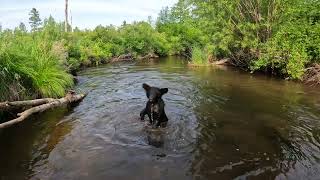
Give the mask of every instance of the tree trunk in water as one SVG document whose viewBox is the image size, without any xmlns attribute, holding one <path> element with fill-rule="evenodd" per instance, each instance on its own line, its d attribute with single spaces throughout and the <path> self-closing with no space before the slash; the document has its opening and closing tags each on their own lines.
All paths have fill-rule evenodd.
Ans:
<svg viewBox="0 0 320 180">
<path fill-rule="evenodd" d="M 31 105 L 38 104 L 43 102 L 47 102 L 47 103 L 33 107 L 24 111 L 24 112 L 18 114 L 19 117 L 17 118 L 4 123 L 0 124 L 0 129 L 6 128 L 23 121 L 33 114 L 36 113 L 45 111 L 52 108 L 79 101 L 83 99 L 86 95 L 87 94 L 81 94 L 77 95 L 71 94 L 70 93 L 66 95 L 66 97 L 58 99 L 49 99 L 51 98 L 46 99 L 34 100 L 29 101 L 11 102 L 5 102 L 8 104 L 16 104 L 21 107 L 23 105 Z M 6 103 L 0 103 L 0 107 L 2 105 Z"/>
<path fill-rule="evenodd" d="M 68 32 L 68 0 L 65 0 L 65 32 Z"/>
</svg>

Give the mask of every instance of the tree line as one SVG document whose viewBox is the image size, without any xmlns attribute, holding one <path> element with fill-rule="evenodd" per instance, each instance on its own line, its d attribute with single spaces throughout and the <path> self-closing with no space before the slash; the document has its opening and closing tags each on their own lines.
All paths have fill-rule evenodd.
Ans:
<svg viewBox="0 0 320 180">
<path fill-rule="evenodd" d="M 92 30 L 87 29 L 81 30 L 76 27 L 72 31 L 65 32 L 65 22 L 58 22 L 51 16 L 41 21 L 39 13 L 34 7 L 29 14 L 30 31 L 27 30 L 26 25 L 22 23 L 13 30 L 9 29 L 0 31 L 0 94 L 1 92 L 0 101 L 11 100 L 31 99 L 43 97 L 63 97 L 67 89 L 71 88 L 74 84 L 72 74 L 83 67 L 102 64 L 111 61 L 112 58 L 125 54 L 130 54 L 134 59 L 151 54 L 156 54 L 162 56 L 169 55 L 170 48 L 164 34 L 157 32 L 155 28 L 148 22 L 135 22 L 131 24 L 123 23 L 119 28 L 112 25 L 106 26 L 99 25 Z M 67 29 L 71 29 L 69 23 Z"/>
</svg>

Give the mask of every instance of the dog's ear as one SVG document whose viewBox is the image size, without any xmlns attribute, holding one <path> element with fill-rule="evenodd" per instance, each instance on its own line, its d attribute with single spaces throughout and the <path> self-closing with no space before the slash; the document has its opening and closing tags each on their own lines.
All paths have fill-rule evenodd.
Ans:
<svg viewBox="0 0 320 180">
<path fill-rule="evenodd" d="M 168 93 L 166 92 L 168 92 L 168 88 L 162 88 L 160 89 L 161 95 Z"/>
<path fill-rule="evenodd" d="M 147 91 L 149 91 L 151 87 L 147 84 L 145 83 L 144 82 L 142 86 L 144 90 L 145 89 Z"/>
</svg>

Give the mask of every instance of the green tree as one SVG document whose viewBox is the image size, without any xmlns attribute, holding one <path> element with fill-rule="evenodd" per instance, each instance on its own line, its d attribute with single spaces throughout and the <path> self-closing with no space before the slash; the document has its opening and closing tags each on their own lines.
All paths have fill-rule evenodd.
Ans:
<svg viewBox="0 0 320 180">
<path fill-rule="evenodd" d="M 153 25 L 153 21 L 152 16 L 148 16 L 148 18 L 147 22 L 151 25 Z"/>
<path fill-rule="evenodd" d="M 80 32 L 80 31 L 79 27 L 76 26 L 73 30 L 73 32 Z"/>
<path fill-rule="evenodd" d="M 123 27 L 127 25 L 127 22 L 125 20 L 123 21 L 121 26 Z"/>
<path fill-rule="evenodd" d="M 61 38 L 62 40 L 62 32 L 64 31 L 62 27 L 62 24 L 57 23 L 51 15 L 50 14 L 49 18 L 45 18 L 43 22 L 43 26 L 40 35 L 41 33 L 41 36 L 42 40 L 50 42 L 59 41 Z"/>
<path fill-rule="evenodd" d="M 23 32 L 27 32 L 26 26 L 22 21 L 19 25 L 19 30 Z"/>
<path fill-rule="evenodd" d="M 156 29 L 161 33 L 165 33 L 169 42 L 170 48 L 170 54 L 177 54 L 184 55 L 191 58 L 192 46 L 199 46 L 201 47 L 205 45 L 206 35 L 202 33 L 202 31 L 197 25 L 193 18 L 188 6 L 188 4 L 183 1 L 179 1 L 174 7 L 170 9 L 166 7 L 160 11 L 159 17 L 157 19 L 156 25 Z"/>
<path fill-rule="evenodd" d="M 39 26 L 41 25 L 41 21 L 39 13 L 36 9 L 37 8 L 32 8 L 32 9 L 29 14 L 30 18 L 29 19 L 29 23 L 31 27 L 31 31 L 34 32 L 39 30 Z"/>
<path fill-rule="evenodd" d="M 299 1 L 295 0 L 286 3 L 286 8 L 278 22 L 277 28 L 273 32 L 272 36 L 268 40 L 261 48 L 261 54 L 260 58 L 252 63 L 253 64 L 251 68 L 254 70 L 270 70 L 275 73 L 283 75 L 292 79 L 301 79 L 303 76 L 307 67 L 315 63 L 320 63 L 320 14 L 319 10 L 320 6 L 320 1 Z"/>
</svg>

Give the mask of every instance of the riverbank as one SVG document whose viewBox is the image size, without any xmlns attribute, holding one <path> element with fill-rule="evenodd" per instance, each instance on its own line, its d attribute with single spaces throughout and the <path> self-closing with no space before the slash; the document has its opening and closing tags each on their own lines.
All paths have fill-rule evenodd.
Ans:
<svg viewBox="0 0 320 180">
<path fill-rule="evenodd" d="M 103 27 L 99 26 L 91 31 L 86 31 L 64 32 L 59 24 L 51 17 L 45 20 L 42 28 L 33 32 L 28 32 L 24 29 L 16 28 L 14 31 L 10 30 L 0 31 L 0 94 L 1 92 L 0 101 L 10 101 L 48 97 L 55 98 L 64 96 L 66 91 L 73 87 L 74 83 L 72 75 L 76 75 L 77 70 L 84 68 L 117 61 L 154 58 L 161 56 L 167 55 L 169 51 L 164 36 L 151 27 L 151 25 L 145 22 L 139 22 L 125 25 L 120 28 L 116 28 L 112 26 Z"/>
<path fill-rule="evenodd" d="M 304 80 L 309 74 L 308 70 L 314 68 L 313 64 L 320 64 L 320 47 L 318 46 L 320 39 L 320 26 L 319 15 L 320 1 L 311 2 L 300 1 L 294 0 L 289 3 L 285 1 L 275 1 L 268 3 L 253 3 L 248 1 L 241 3 L 230 0 L 221 0 L 204 2 L 199 0 L 189 1 L 180 0 L 173 8 L 165 8 L 160 12 L 157 24 L 158 31 L 167 34 L 168 38 L 172 42 L 178 38 L 181 46 L 176 45 L 176 49 L 180 49 L 180 52 L 185 52 L 193 60 L 195 64 L 207 64 L 212 60 L 229 58 L 236 67 L 251 72 L 265 72 L 287 79 L 298 81 Z M 314 80 L 318 78 L 310 78 Z"/>
<path fill-rule="evenodd" d="M 293 80 L 296 82 L 303 83 L 307 85 L 313 86 L 317 86 L 320 85 L 320 65 L 318 64 L 312 64 L 312 65 L 304 70 L 304 73 L 301 79 L 297 80 Z M 205 63 L 195 63 L 192 61 L 191 60 L 188 64 L 188 66 L 193 67 L 207 67 L 226 66 L 231 66 L 235 68 L 239 68 L 239 67 L 231 62 L 230 59 L 220 59 L 222 60 L 218 60 Z M 284 78 L 278 75 L 274 75 L 272 72 L 260 71 L 252 71 L 249 73 L 258 73 L 263 74 L 267 76 L 270 75 L 280 78 L 284 79 L 289 80 L 289 78 Z M 243 70 L 248 72 L 248 70 L 241 68 Z"/>
</svg>

